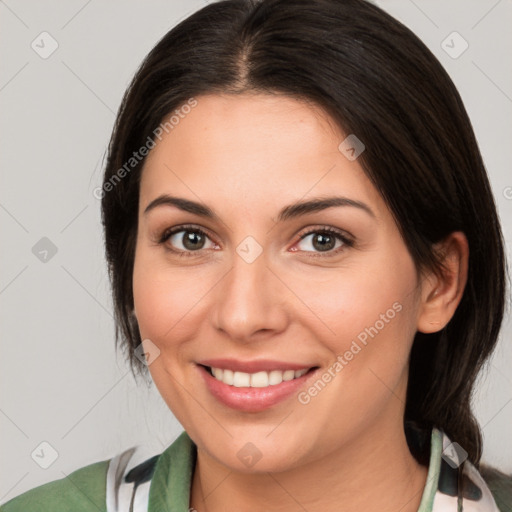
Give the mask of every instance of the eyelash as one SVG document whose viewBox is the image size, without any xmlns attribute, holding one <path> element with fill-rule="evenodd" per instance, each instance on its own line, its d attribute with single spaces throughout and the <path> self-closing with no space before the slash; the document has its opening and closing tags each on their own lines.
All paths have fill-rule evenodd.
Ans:
<svg viewBox="0 0 512 512">
<path fill-rule="evenodd" d="M 313 228 L 299 236 L 300 240 L 302 240 L 309 235 L 314 233 L 319 234 L 329 234 L 334 236 L 343 243 L 343 245 L 334 250 L 326 251 L 323 253 L 319 251 L 311 255 L 311 257 L 330 257 L 338 254 L 348 247 L 353 247 L 355 242 L 341 231 L 328 226 L 322 226 Z M 191 225 L 184 225 L 172 228 L 171 228 L 164 231 L 158 240 L 158 244 L 164 245 L 170 237 L 179 232 L 191 232 L 200 234 L 210 239 L 209 234 L 197 226 Z M 202 249 L 195 251 L 187 251 L 177 250 L 167 246 L 167 250 L 181 257 L 192 257 L 196 255 L 195 253 L 200 253 Z M 314 252 L 312 251 L 298 251 L 296 252 Z"/>
</svg>

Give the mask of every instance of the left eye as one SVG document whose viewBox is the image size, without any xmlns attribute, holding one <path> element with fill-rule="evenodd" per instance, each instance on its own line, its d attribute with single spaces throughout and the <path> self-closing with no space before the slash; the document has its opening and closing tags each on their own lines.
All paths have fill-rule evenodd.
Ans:
<svg viewBox="0 0 512 512">
<path fill-rule="evenodd" d="M 325 229 L 321 230 L 317 229 L 317 230 L 307 232 L 301 236 L 301 241 L 298 243 L 304 243 L 305 248 L 301 248 L 306 252 L 327 252 L 331 251 L 337 253 L 345 247 L 351 245 L 351 241 L 340 233 L 331 229 Z M 312 247 L 313 251 L 307 250 Z M 339 241 L 339 245 L 335 244 Z M 305 243 L 306 239 L 308 243 Z"/>
</svg>

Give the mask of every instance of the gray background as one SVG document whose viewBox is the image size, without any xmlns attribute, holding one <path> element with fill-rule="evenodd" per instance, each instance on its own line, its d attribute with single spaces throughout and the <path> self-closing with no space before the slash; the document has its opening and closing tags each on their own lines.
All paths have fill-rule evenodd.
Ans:
<svg viewBox="0 0 512 512">
<path fill-rule="evenodd" d="M 146 456 L 161 452 L 182 430 L 155 389 L 136 384 L 121 356 L 115 356 L 110 298 L 103 253 L 98 201 L 91 192 L 101 183 L 102 161 L 121 96 L 143 57 L 172 26 L 206 3 L 199 0 L 108 1 L 74 0 L 65 2 L 0 0 L 1 47 L 0 94 L 1 167 L 0 218 L 2 237 L 0 288 L 1 325 L 0 468 L 0 503 L 32 487 L 59 478 L 84 465 L 109 458 L 135 444 L 143 445 Z M 457 85 L 471 117 L 489 173 L 501 217 L 509 255 L 512 236 L 512 175 L 510 171 L 512 131 L 511 0 L 471 1 L 383 0 L 376 2 L 416 32 L 441 61 Z M 512 369 L 511 321 L 507 315 L 497 352 L 480 381 L 474 404 L 485 436 L 484 460 L 512 472 Z M 34 40 L 39 52 L 51 50 L 51 41 L 38 36 L 45 30 L 58 42 L 58 49 L 45 60 L 30 46 Z M 464 41 L 449 35 L 456 30 L 470 46 L 457 58 L 450 57 L 441 45 L 458 54 Z M 46 470 L 39 466 L 51 463 L 52 448 L 40 444 L 47 441 L 59 455 Z M 39 242 L 46 236 L 58 250 L 53 256 L 48 241 Z"/>
</svg>

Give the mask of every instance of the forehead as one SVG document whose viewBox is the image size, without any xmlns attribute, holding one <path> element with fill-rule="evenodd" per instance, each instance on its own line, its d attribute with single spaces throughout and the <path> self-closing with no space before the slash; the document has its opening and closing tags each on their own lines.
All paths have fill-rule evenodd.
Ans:
<svg viewBox="0 0 512 512">
<path fill-rule="evenodd" d="M 141 208 L 145 207 L 154 197 L 162 193 L 179 194 L 196 199 L 211 199 L 219 203 L 244 202 L 247 209 L 260 208 L 266 204 L 275 206 L 310 196 L 341 194 L 348 195 L 355 199 L 373 203 L 376 209 L 385 207 L 380 196 L 364 173 L 357 160 L 351 161 L 339 150 L 339 146 L 346 137 L 332 119 L 318 106 L 286 96 L 265 94 L 243 94 L 239 95 L 208 95 L 196 97 L 196 106 L 184 110 L 173 119 L 175 123 L 165 132 L 146 158 L 141 183 Z"/>
</svg>

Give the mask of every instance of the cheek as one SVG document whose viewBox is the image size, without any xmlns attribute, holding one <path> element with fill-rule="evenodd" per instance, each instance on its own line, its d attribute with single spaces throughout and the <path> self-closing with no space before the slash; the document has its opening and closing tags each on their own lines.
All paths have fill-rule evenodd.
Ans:
<svg viewBox="0 0 512 512">
<path fill-rule="evenodd" d="M 359 340 L 364 347 L 366 342 L 378 337 L 398 339 L 408 337 L 410 330 L 408 326 L 414 319 L 413 303 L 414 299 L 415 270 L 411 261 L 405 257 L 400 264 L 391 265 L 384 259 L 354 268 L 341 268 L 336 272 L 331 272 L 328 279 L 315 279 L 315 286 L 311 288 L 311 280 L 296 281 L 294 290 L 314 314 L 310 323 L 310 328 L 315 329 L 316 335 L 333 353 L 340 354 L 349 349 L 353 340 Z"/>
<path fill-rule="evenodd" d="M 336 403 L 342 412 L 347 407 L 356 409 L 364 416 L 370 416 L 380 409 L 389 398 L 392 390 L 399 394 L 403 391 L 398 389 L 407 369 L 409 353 L 416 328 L 416 269 L 407 252 L 399 254 L 395 250 L 392 258 L 382 257 L 358 268 L 342 269 L 336 278 L 319 282 L 314 294 L 310 290 L 308 303 L 322 321 L 311 321 L 310 328 L 315 330 L 316 337 L 330 352 L 332 374 L 336 375 L 328 385 L 328 392 L 321 391 L 324 398 L 316 400 L 316 414 L 322 415 L 327 403 Z M 333 375 L 324 375 L 328 381 Z M 307 293 L 305 286 L 302 293 Z"/>
<path fill-rule="evenodd" d="M 148 272 L 143 268 L 136 266 L 134 270 L 133 287 L 134 303 L 137 319 L 141 333 L 141 337 L 158 340 L 172 327 L 173 319 L 176 309 L 176 297 L 172 297 L 176 292 L 176 288 L 170 288 L 166 282 L 158 279 L 154 272 Z"/>
<path fill-rule="evenodd" d="M 148 339 L 159 349 L 159 354 L 148 367 L 154 383 L 168 406 L 183 425 L 188 426 L 187 403 L 187 396 L 182 393 L 179 383 L 184 381 L 184 373 L 188 367 L 184 355 L 180 349 L 181 345 L 180 340 L 190 335 L 186 331 L 193 308 L 195 292 L 186 293 L 192 289 L 179 279 L 180 272 L 163 267 L 162 262 L 153 257 L 150 252 L 141 248 L 136 253 L 133 276 L 133 291 L 135 311 L 142 341 Z"/>
<path fill-rule="evenodd" d="M 321 337 L 318 330 L 318 338 L 331 354 L 331 364 L 318 378 L 326 383 L 312 382 L 300 397 L 301 404 L 306 404 L 308 420 L 329 425 L 323 433 L 335 445 L 345 435 L 349 437 L 366 425 L 372 425 L 376 418 L 390 407 L 398 414 L 397 410 L 405 400 L 405 388 L 409 353 L 415 330 L 415 296 L 411 291 L 414 273 L 409 274 L 404 267 L 404 276 L 393 272 L 384 278 L 373 279 L 367 274 L 349 281 L 348 278 L 337 287 L 324 287 L 322 299 L 316 299 L 315 307 L 322 319 L 335 334 L 328 335 L 324 327 Z"/>
<path fill-rule="evenodd" d="M 164 258 L 152 256 L 152 252 L 141 247 L 136 254 L 133 276 L 133 290 L 135 311 L 142 337 L 154 340 L 157 344 L 165 340 L 181 339 L 187 335 L 186 330 L 201 307 L 197 307 L 208 291 L 208 285 L 204 278 L 194 272 L 192 280 L 190 270 L 168 265 Z"/>
</svg>

